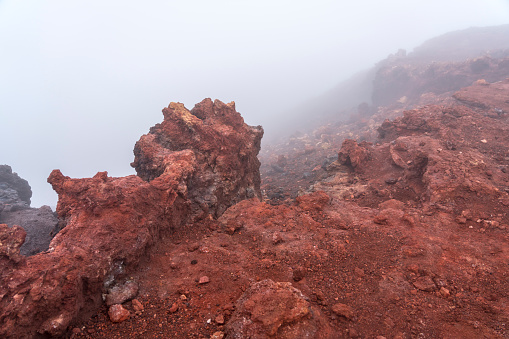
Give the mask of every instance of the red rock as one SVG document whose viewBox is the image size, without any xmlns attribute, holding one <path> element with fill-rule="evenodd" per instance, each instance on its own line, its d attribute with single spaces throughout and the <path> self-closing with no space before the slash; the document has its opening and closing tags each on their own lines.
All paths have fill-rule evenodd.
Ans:
<svg viewBox="0 0 509 339">
<path fill-rule="evenodd" d="M 339 303 L 335 303 L 337 304 L 333 305 L 331 310 L 337 315 L 348 319 L 352 319 L 354 315 L 354 313 L 353 309 L 349 306 L 345 304 Z"/>
<path fill-rule="evenodd" d="M 180 103 L 172 103 L 163 110 L 164 121 L 151 128 L 150 133 L 141 137 L 134 149 L 135 159 L 132 165 L 140 177 L 147 181 L 151 181 L 159 177 L 168 166 L 165 155 L 185 149 L 193 153 L 197 160 L 197 171 L 200 175 L 194 175 L 188 189 L 189 199 L 197 203 L 192 207 L 193 215 L 211 214 L 218 217 L 231 205 L 244 199 L 256 197 L 261 198 L 258 154 L 263 133 L 263 128 L 247 126 L 240 115 L 235 109 L 235 102 L 225 104 L 218 100 L 205 99 L 189 111 Z"/>
<path fill-rule="evenodd" d="M 418 289 L 423 291 L 430 292 L 436 290 L 436 286 L 432 279 L 428 276 L 422 276 L 412 283 Z"/>
<path fill-rule="evenodd" d="M 103 282 L 112 283 L 128 269 L 136 266 L 149 247 L 159 240 L 161 233 L 177 228 L 194 218 L 212 213 L 218 216 L 228 207 L 244 198 L 260 196 L 259 162 L 257 156 L 263 131 L 261 127 L 251 127 L 246 125 L 234 105 L 206 99 L 189 112 L 182 104 L 172 103 L 164 112 L 164 122 L 156 126 L 136 144 L 134 165 L 139 175 L 116 178 L 109 177 L 106 172 L 99 172 L 93 178 L 71 179 L 55 169 L 47 179 L 59 196 L 57 212 L 65 227 L 51 242 L 49 251 L 28 258 L 25 265 L 16 265 L 24 260 L 20 255 L 16 245 L 22 243 L 20 230 L 14 237 L 10 236 L 12 245 L 0 247 L 4 263 L 0 277 L 0 309 L 0 337 L 30 337 L 38 333 L 44 336 L 61 336 L 78 315 L 89 314 L 100 307 Z M 12 298 L 17 295 L 25 301 L 22 308 L 16 306 Z M 31 298 L 25 298 L 30 292 Z"/>
<path fill-rule="evenodd" d="M 369 158 L 370 152 L 368 148 L 368 144 L 364 142 L 358 144 L 356 141 L 350 139 L 346 139 L 343 143 L 341 148 L 338 154 L 338 161 L 342 164 L 350 167 L 355 170 L 361 170 L 362 166 Z"/>
<path fill-rule="evenodd" d="M 330 198 L 325 192 L 321 191 L 317 191 L 312 193 L 299 196 L 295 199 L 298 206 L 304 210 L 309 211 L 320 211 L 330 202 Z"/>
<path fill-rule="evenodd" d="M 209 277 L 207 276 L 202 276 L 201 278 L 200 276 L 198 283 L 201 284 L 205 284 L 210 282 Z"/>
<path fill-rule="evenodd" d="M 115 323 L 123 322 L 124 321 L 128 319 L 130 315 L 130 312 L 123 307 L 123 306 L 119 304 L 111 305 L 108 311 L 108 315 L 111 321 Z"/>
<path fill-rule="evenodd" d="M 177 303 L 173 303 L 169 310 L 170 313 L 175 313 L 178 309 L 179 307 Z"/>
<path fill-rule="evenodd" d="M 137 299 L 133 299 L 132 301 L 132 305 L 135 312 L 138 313 L 142 312 L 144 309 L 144 307 L 142 303 Z"/>
<path fill-rule="evenodd" d="M 223 315 L 221 314 L 219 315 L 215 318 L 215 322 L 218 324 L 224 324 L 225 320 Z"/>
<path fill-rule="evenodd" d="M 293 334 L 295 338 L 303 338 L 308 337 L 309 333 L 315 333 L 316 329 L 315 324 L 306 321 L 306 317 L 310 314 L 310 306 L 300 291 L 292 287 L 290 283 L 276 283 L 271 280 L 264 280 L 252 284 L 237 302 L 235 311 L 226 326 L 226 333 L 228 337 L 235 338 L 267 338 L 272 337 L 286 326 L 294 325 L 299 322 L 299 326 L 295 326 L 298 332 Z"/>
</svg>

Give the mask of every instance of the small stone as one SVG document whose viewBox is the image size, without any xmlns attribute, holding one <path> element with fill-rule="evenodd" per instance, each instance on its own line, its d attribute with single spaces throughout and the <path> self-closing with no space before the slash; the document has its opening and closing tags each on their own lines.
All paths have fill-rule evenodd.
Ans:
<svg viewBox="0 0 509 339">
<path fill-rule="evenodd" d="M 191 261 L 191 265 L 195 265 L 199 262 L 198 261 L 194 259 L 194 260 Z"/>
<path fill-rule="evenodd" d="M 225 334 L 221 331 L 216 331 L 218 332 L 213 333 L 210 338 L 211 339 L 223 339 Z"/>
<path fill-rule="evenodd" d="M 363 277 L 365 274 L 364 270 L 360 268 L 356 267 L 354 269 L 355 274 L 360 277 Z"/>
<path fill-rule="evenodd" d="M 428 276 L 420 276 L 413 284 L 416 288 L 423 291 L 430 292 L 436 290 L 436 286 L 432 279 Z"/>
<path fill-rule="evenodd" d="M 106 305 L 109 306 L 116 304 L 121 304 L 133 298 L 137 295 L 139 287 L 135 281 L 127 281 L 124 283 L 119 285 L 115 285 L 114 287 L 110 289 L 109 293 L 105 295 L 106 301 Z"/>
<path fill-rule="evenodd" d="M 116 304 L 109 307 L 108 313 L 110 320 L 115 323 L 119 323 L 124 321 L 128 319 L 130 315 L 130 312 L 123 307 L 123 306 L 119 304 Z"/>
<path fill-rule="evenodd" d="M 208 276 L 204 276 L 200 277 L 200 278 L 198 282 L 200 284 L 205 284 L 210 282 L 210 281 Z"/>
<path fill-rule="evenodd" d="M 178 265 L 174 262 L 170 262 L 170 263 L 169 265 L 171 269 L 177 269 L 178 267 Z"/>
<path fill-rule="evenodd" d="M 354 329 L 352 328 L 351 327 L 348 331 L 350 337 L 353 338 L 358 338 L 359 336 L 358 332 Z"/>
<path fill-rule="evenodd" d="M 299 267 L 293 270 L 293 280 L 296 282 L 300 281 L 305 277 L 306 273 L 307 273 L 305 268 L 301 267 Z"/>
<path fill-rule="evenodd" d="M 336 304 L 332 306 L 332 310 L 336 315 L 344 317 L 348 319 L 350 319 L 352 318 L 354 314 L 353 309 L 349 306 L 345 304 L 339 303 Z"/>
<path fill-rule="evenodd" d="M 456 220 L 458 224 L 466 224 L 467 220 L 465 217 L 457 217 Z"/>
<path fill-rule="evenodd" d="M 199 249 L 200 245 L 199 243 L 193 243 L 188 246 L 188 250 L 189 252 L 193 252 Z"/>
<path fill-rule="evenodd" d="M 451 293 L 447 288 L 443 287 L 440 288 L 440 293 L 443 297 L 447 297 L 451 295 Z"/>
<path fill-rule="evenodd" d="M 224 324 L 225 320 L 223 315 L 221 314 L 219 315 L 215 318 L 215 322 L 218 324 Z"/>
<path fill-rule="evenodd" d="M 487 140 L 486 139 L 482 139 L 481 142 L 483 143 L 487 143 Z"/>
<path fill-rule="evenodd" d="M 178 309 L 179 308 L 177 303 L 173 303 L 169 310 L 170 313 L 175 313 Z"/>
<path fill-rule="evenodd" d="M 144 309 L 144 307 L 142 303 L 137 299 L 133 299 L 132 301 L 132 305 L 135 312 L 137 313 L 141 313 Z"/>
<path fill-rule="evenodd" d="M 273 235 L 272 240 L 274 245 L 278 244 L 283 242 L 283 240 L 280 233 L 279 232 L 275 232 Z"/>
<path fill-rule="evenodd" d="M 73 334 L 80 334 L 82 333 L 81 329 L 76 327 L 77 328 L 73 328 L 72 331 Z"/>
<path fill-rule="evenodd" d="M 398 179 L 394 178 L 389 178 L 384 181 L 389 185 L 393 185 L 397 183 Z"/>
</svg>

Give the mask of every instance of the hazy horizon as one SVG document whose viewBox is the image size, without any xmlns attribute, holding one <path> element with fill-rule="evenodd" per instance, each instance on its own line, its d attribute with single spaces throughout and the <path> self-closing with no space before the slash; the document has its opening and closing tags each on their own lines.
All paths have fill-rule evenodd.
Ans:
<svg viewBox="0 0 509 339">
<path fill-rule="evenodd" d="M 37 1 L 0 0 L 0 123 L 2 127 L 0 163 L 9 165 L 23 178 L 29 181 L 33 191 L 32 206 L 48 205 L 55 206 L 57 197 L 45 180 L 53 169 L 60 169 L 65 176 L 89 177 L 100 171 L 108 171 L 110 176 L 122 176 L 136 173 L 129 165 L 133 158 L 132 150 L 136 141 L 163 118 L 161 110 L 172 101 L 183 102 L 189 109 L 206 97 L 226 102 L 235 101 L 237 109 L 249 125 L 262 125 L 270 131 L 270 123 L 279 113 L 327 91 L 356 72 L 366 69 L 400 48 L 410 51 L 428 39 L 455 30 L 509 23 L 509 1 L 430 1 L 418 4 L 406 1 L 359 1 L 355 2 L 319 1 L 194 1 L 174 3 L 165 1 L 67 1 L 59 0 Z"/>
</svg>

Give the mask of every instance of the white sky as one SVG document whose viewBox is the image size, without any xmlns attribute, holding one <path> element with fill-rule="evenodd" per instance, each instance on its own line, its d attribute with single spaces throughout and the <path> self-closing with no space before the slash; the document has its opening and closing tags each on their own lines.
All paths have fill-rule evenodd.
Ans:
<svg viewBox="0 0 509 339">
<path fill-rule="evenodd" d="M 113 177 L 135 173 L 128 165 L 133 159 L 132 150 L 137 139 L 162 118 L 161 109 L 173 101 L 183 102 L 189 109 L 206 96 L 226 102 L 234 100 L 247 123 L 254 125 L 263 124 L 270 132 L 270 121 L 277 113 L 328 90 L 345 78 L 372 65 L 400 48 L 410 51 L 425 40 L 450 31 L 476 26 L 509 24 L 509 0 L 411 0 L 303 1 L 297 0 L 219 1 L 40 0 L 0 0 L 0 164 L 8 164 L 31 184 L 33 191 L 32 206 L 56 205 L 56 197 L 46 179 L 52 169 L 58 168 L 71 177 L 88 177 L 106 169 Z"/>
</svg>

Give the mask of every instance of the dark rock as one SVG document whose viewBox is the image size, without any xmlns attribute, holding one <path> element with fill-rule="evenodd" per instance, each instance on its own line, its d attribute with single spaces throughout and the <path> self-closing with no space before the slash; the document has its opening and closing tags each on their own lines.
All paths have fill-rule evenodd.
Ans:
<svg viewBox="0 0 509 339">
<path fill-rule="evenodd" d="M 25 242 L 22 246 L 20 252 L 22 255 L 29 256 L 48 250 L 50 242 L 60 229 L 58 219 L 49 206 L 43 206 L 39 208 L 31 208 L 13 211 L 12 209 L 9 211 L 5 211 L 0 214 L 0 223 L 4 223 L 10 226 L 18 225 L 24 228 L 27 234 Z"/>
</svg>

